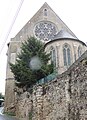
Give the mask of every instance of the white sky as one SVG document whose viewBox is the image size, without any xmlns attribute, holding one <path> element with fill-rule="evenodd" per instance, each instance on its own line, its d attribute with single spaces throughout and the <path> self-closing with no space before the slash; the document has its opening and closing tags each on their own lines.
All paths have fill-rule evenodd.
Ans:
<svg viewBox="0 0 87 120">
<path fill-rule="evenodd" d="M 31 18 L 40 8 L 45 2 L 47 2 L 49 6 L 53 9 L 62 20 L 71 30 L 78 38 L 84 42 L 87 42 L 87 29 L 86 31 L 87 25 L 87 0 L 23 0 L 0 0 L 0 93 L 1 91 L 4 95 L 5 87 L 6 69 L 6 58 L 7 44 L 10 40 L 10 38 L 14 37 L 17 33 Z M 17 15 L 17 11 L 21 1 L 23 2 L 19 13 L 18 16 Z M 15 14 L 17 17 L 15 20 Z M 13 24 L 13 28 L 12 25 L 12 23 Z M 4 44 L 4 49 L 3 47 Z M 11 28 L 12 27 L 12 30 Z"/>
</svg>

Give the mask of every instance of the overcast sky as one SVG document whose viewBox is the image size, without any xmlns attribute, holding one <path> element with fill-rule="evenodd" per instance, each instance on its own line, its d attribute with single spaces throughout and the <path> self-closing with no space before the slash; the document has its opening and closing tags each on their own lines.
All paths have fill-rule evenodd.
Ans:
<svg viewBox="0 0 87 120">
<path fill-rule="evenodd" d="M 31 18 L 40 8 L 45 2 L 47 2 L 49 6 L 53 9 L 62 20 L 71 30 L 77 37 L 79 39 L 86 43 L 87 41 L 87 29 L 86 31 L 87 25 L 87 0 L 0 0 L 1 1 L 0 4 L 0 93 L 1 91 L 4 95 L 5 87 L 6 69 L 6 58 L 7 44 L 10 40 L 10 38 L 14 37 L 17 33 Z"/>
</svg>

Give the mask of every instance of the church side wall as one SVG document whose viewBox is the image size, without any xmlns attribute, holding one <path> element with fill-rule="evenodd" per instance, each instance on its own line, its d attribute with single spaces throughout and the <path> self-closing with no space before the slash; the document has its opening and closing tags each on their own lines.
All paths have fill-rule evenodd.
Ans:
<svg viewBox="0 0 87 120">
<path fill-rule="evenodd" d="M 20 47 L 20 42 L 15 41 L 17 42 L 14 41 L 13 43 L 12 40 L 9 44 L 8 48 L 7 57 L 7 62 L 6 77 L 5 92 L 5 110 L 3 111 L 8 112 L 15 113 L 14 105 L 15 103 L 15 91 L 14 93 L 15 86 L 15 82 L 13 73 L 11 71 L 10 67 L 10 63 L 11 63 L 15 64 L 15 60 L 17 56 L 18 51 Z"/>
<path fill-rule="evenodd" d="M 5 101 L 4 108 L 4 112 L 9 113 L 15 113 L 15 101 L 14 103 L 15 99 L 15 92 L 14 94 L 15 83 L 14 79 L 10 79 L 6 80 L 6 85 L 5 92 L 6 90 L 5 95 Z"/>
</svg>

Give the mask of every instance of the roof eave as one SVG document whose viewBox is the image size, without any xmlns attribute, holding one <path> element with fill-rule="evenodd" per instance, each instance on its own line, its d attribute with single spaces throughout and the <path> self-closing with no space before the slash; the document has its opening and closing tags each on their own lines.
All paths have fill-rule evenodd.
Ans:
<svg viewBox="0 0 87 120">
<path fill-rule="evenodd" d="M 67 39 L 69 40 L 73 40 L 81 42 L 83 45 L 87 46 L 84 42 L 78 39 L 70 38 L 60 38 L 52 40 L 51 40 L 44 45 L 47 46 L 47 44 L 48 44 L 55 41 Z"/>
</svg>

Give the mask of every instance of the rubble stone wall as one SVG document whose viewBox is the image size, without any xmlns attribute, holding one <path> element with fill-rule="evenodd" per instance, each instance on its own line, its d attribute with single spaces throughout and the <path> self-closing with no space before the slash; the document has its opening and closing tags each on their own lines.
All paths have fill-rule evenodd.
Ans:
<svg viewBox="0 0 87 120">
<path fill-rule="evenodd" d="M 84 55 L 78 60 L 64 73 L 60 75 L 55 79 L 45 84 L 41 85 L 37 85 L 33 86 L 33 89 L 30 89 L 26 92 L 21 91 L 19 96 L 17 92 L 16 107 L 16 115 L 22 119 L 25 120 L 87 120 L 87 50 Z"/>
</svg>

